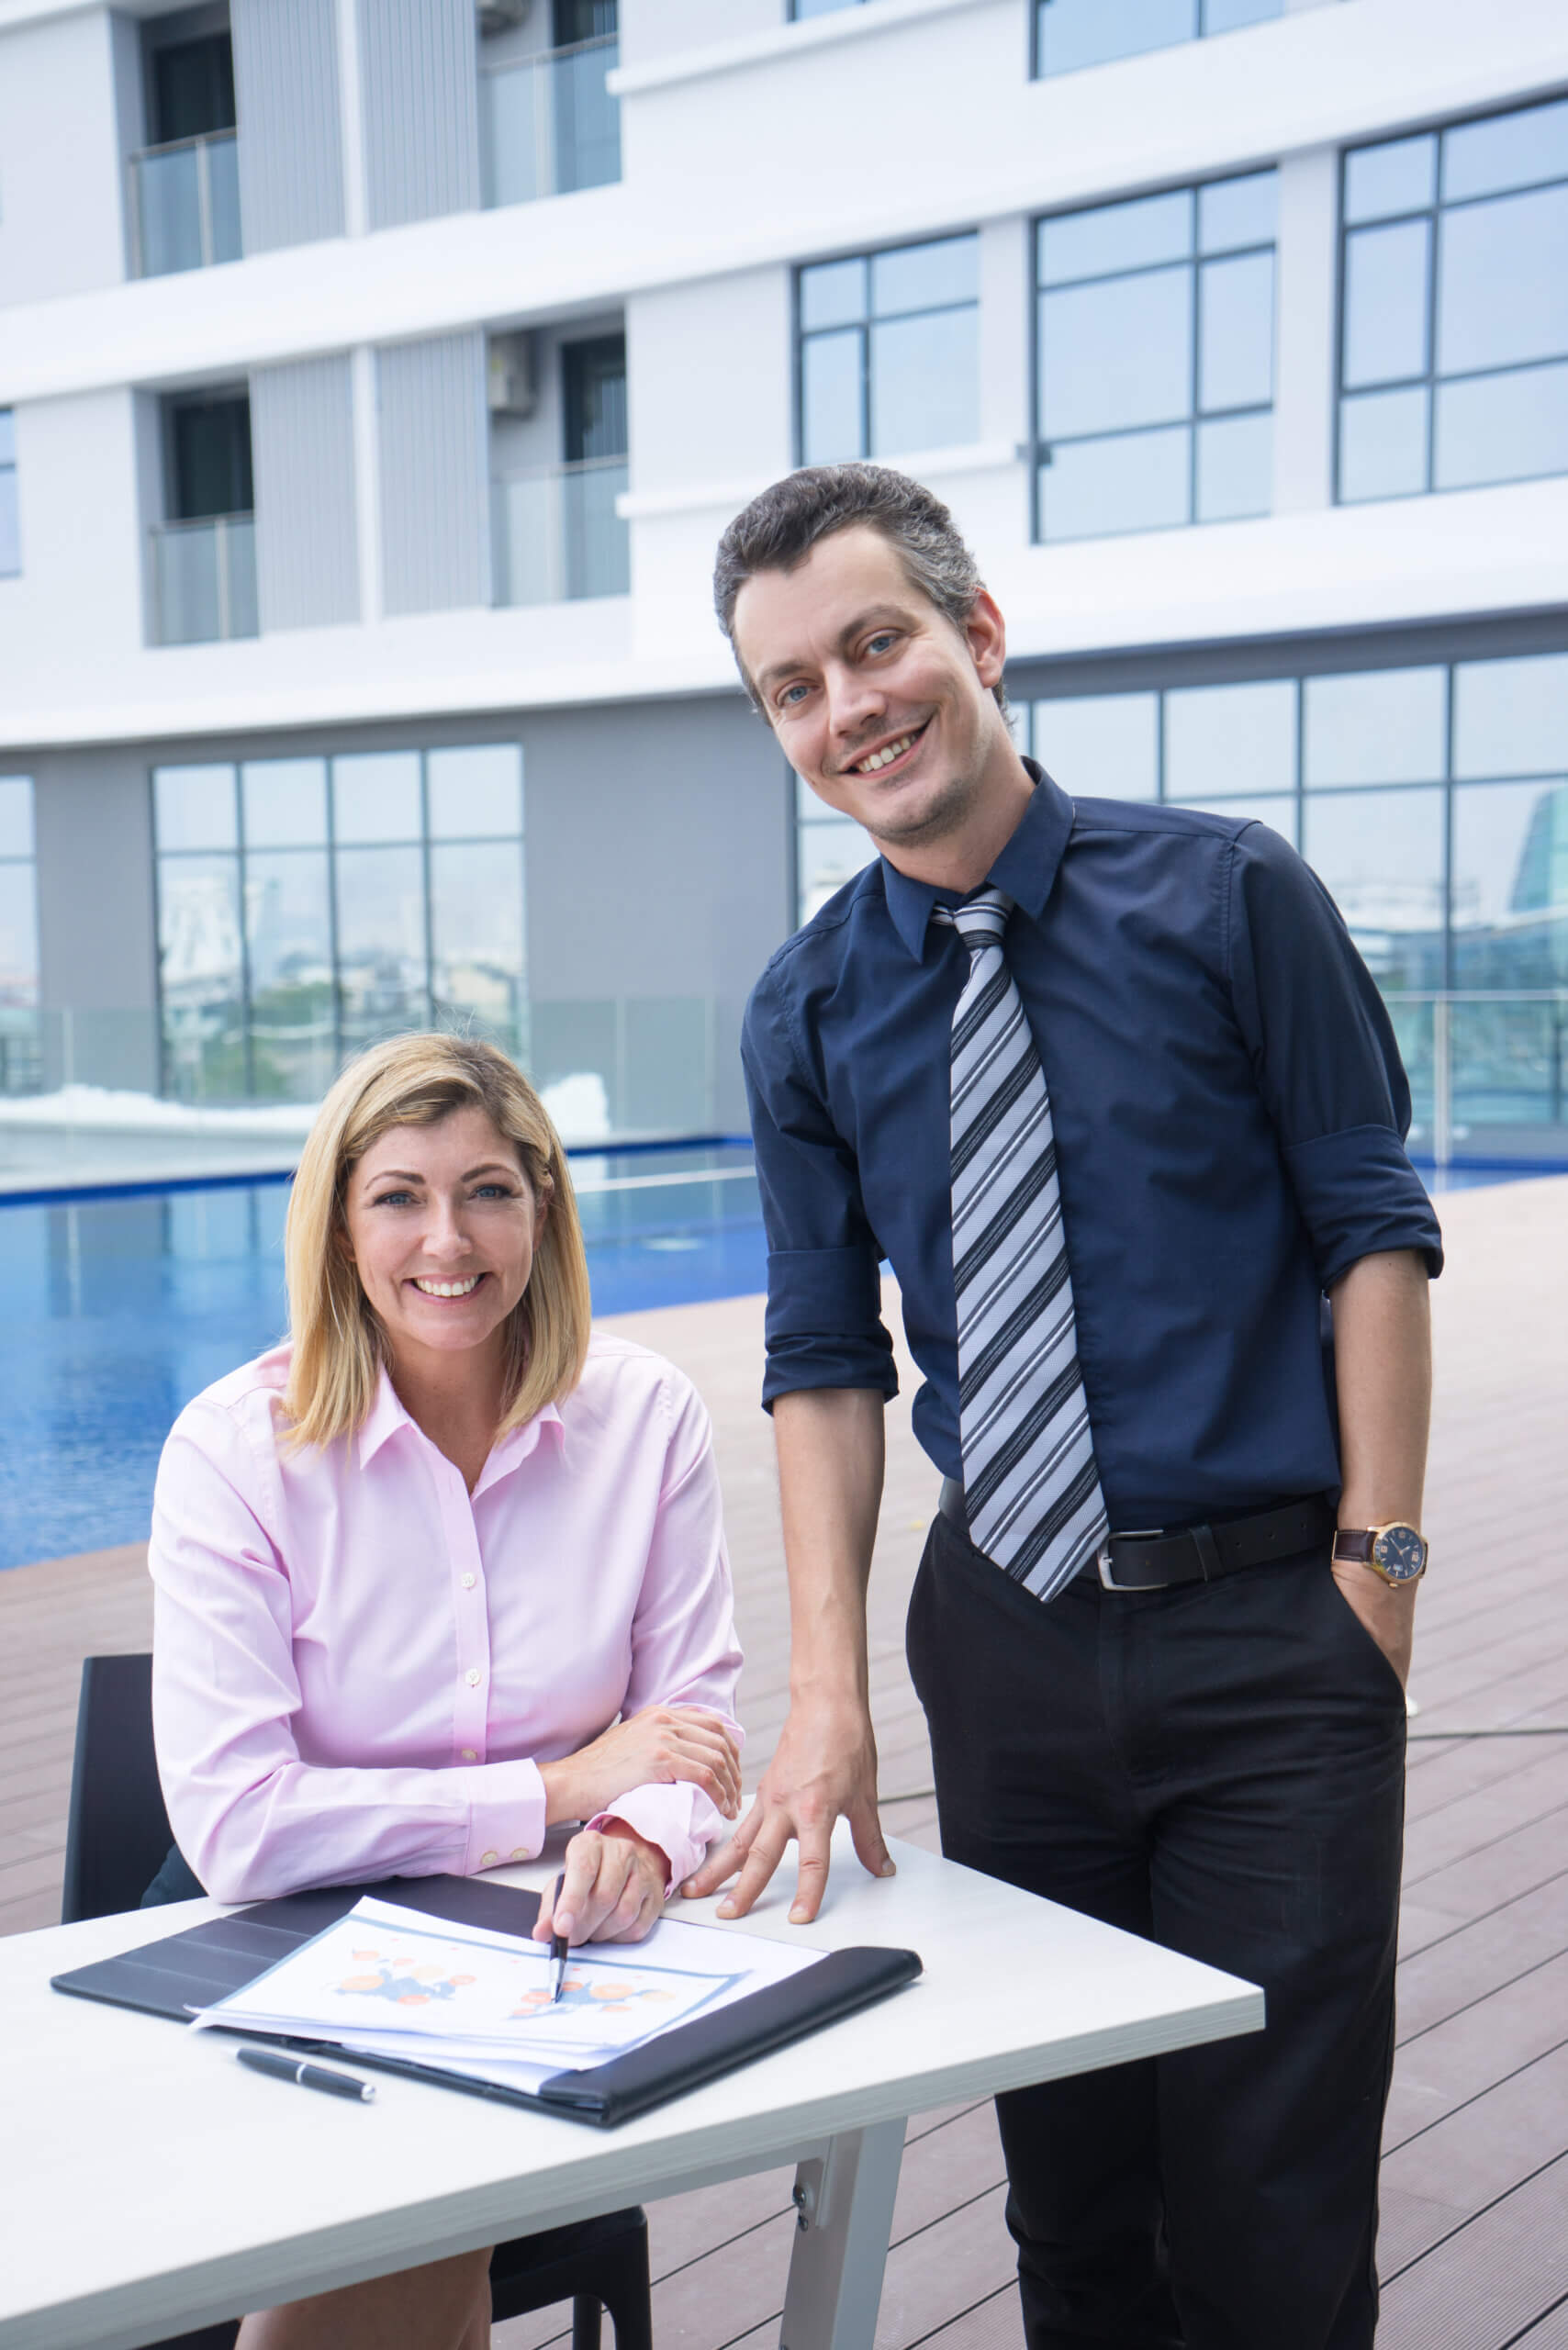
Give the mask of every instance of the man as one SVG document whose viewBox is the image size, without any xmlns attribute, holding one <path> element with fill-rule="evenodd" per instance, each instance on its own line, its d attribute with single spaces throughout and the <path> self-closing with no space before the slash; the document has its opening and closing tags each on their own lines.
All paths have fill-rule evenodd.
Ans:
<svg viewBox="0 0 1568 2350">
<path fill-rule="evenodd" d="M 882 1404 L 896 1383 L 879 1309 L 879 1260 L 890 1259 L 923 1385 L 913 1425 L 945 1480 L 911 1605 L 908 1658 L 929 1721 L 946 1854 L 1262 1984 L 1266 2032 L 999 2098 L 1028 2343 L 1158 2350 L 1366 2350 L 1374 2330 L 1376 2162 L 1391 2058 L 1405 1716 L 1428 1404 L 1428 1278 L 1441 1263 L 1437 1221 L 1402 1147 L 1409 1099 L 1386 1014 L 1328 897 L 1289 847 L 1255 822 L 1067 795 L 1014 748 L 1002 699 L 1004 626 L 943 505 L 917 484 L 871 465 L 802 471 L 758 497 L 721 542 L 715 599 L 745 682 L 790 763 L 824 802 L 862 823 L 882 853 L 771 960 L 749 1003 L 744 1046 L 770 1256 L 765 1400 L 774 1413 L 792 1617 L 791 1714 L 754 1807 L 692 1889 L 742 1874 L 723 1909 L 743 1915 L 797 1838 L 796 1920 L 817 1913 L 835 1817 L 847 1814 L 862 1863 L 886 1874 L 867 1692 L 865 1594 L 882 1479 Z M 1326 1371 L 1320 1320 L 1330 1298 L 1337 1360 Z"/>
</svg>

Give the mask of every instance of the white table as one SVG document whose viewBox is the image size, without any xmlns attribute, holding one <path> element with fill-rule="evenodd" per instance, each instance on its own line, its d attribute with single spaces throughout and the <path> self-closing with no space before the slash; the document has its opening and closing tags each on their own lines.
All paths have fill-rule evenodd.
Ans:
<svg viewBox="0 0 1568 2350">
<path fill-rule="evenodd" d="M 343 2103 L 245 2072 L 223 2041 L 50 1990 L 50 1975 L 198 1921 L 217 1906 L 196 1902 L 0 1941 L 0 2350 L 126 2350 L 218 2319 L 627 2205 L 794 2162 L 802 2222 L 794 2241 L 780 2339 L 791 2350 L 870 2350 L 907 2117 L 923 2109 L 1259 2028 L 1264 2003 L 1257 1988 L 900 1843 L 897 1878 L 873 1882 L 858 1868 L 841 1823 L 828 1903 L 813 1929 L 786 1926 L 794 1858 L 742 1930 L 801 1936 L 825 1948 L 867 1942 L 913 1947 L 925 1961 L 923 1979 L 878 2006 L 610 2132 L 380 2074 L 374 2105 Z M 497 1873 L 511 1882 L 539 1884 L 547 1865 Z M 705 1903 L 680 1905 L 685 1918 L 711 1917 Z"/>
</svg>

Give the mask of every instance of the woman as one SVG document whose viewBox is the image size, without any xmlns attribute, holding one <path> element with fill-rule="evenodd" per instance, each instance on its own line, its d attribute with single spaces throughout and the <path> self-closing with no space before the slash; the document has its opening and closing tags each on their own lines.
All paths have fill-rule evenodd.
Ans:
<svg viewBox="0 0 1568 2350">
<path fill-rule="evenodd" d="M 177 1841 L 209 1893 L 230 1903 L 395 1874 L 471 1874 L 534 1857 L 555 1825 L 577 1820 L 554 1913 L 543 1905 L 536 1935 L 639 1940 L 739 1804 L 738 1655 L 708 1416 L 683 1374 L 630 1341 L 592 1334 L 583 1244 L 562 1147 L 539 1099 L 507 1058 L 483 1043 L 413 1035 L 374 1047 L 340 1077 L 314 1123 L 295 1182 L 285 1240 L 292 1339 L 197 1396 L 175 1422 L 159 1470 L 150 1559 L 155 1586 L 154 1714 L 161 1776 Z M 392 2338 L 416 2350 L 482 2350 L 488 2335 L 487 2252 L 246 2318 L 241 2350 L 347 2350 Z"/>
</svg>

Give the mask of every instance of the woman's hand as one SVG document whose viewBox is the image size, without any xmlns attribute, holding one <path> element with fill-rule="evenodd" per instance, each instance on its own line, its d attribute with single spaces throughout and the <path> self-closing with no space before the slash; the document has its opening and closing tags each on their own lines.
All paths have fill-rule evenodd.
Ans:
<svg viewBox="0 0 1568 2350">
<path fill-rule="evenodd" d="M 731 1728 L 719 1717 L 694 1707 L 655 1706 L 617 1723 L 577 1753 L 539 1766 L 547 1796 L 547 1824 L 594 1816 L 608 1809 L 631 1789 L 643 1785 L 685 1783 L 700 1787 L 728 1819 L 738 1817 L 741 1784 L 738 1743 Z"/>
<path fill-rule="evenodd" d="M 644 1938 L 663 1911 L 670 1865 L 665 1853 L 622 1821 L 611 1818 L 601 1829 L 582 1830 L 568 1842 L 559 1896 L 553 1900 L 554 1886 L 543 1892 L 532 1938 L 543 1942 L 559 1933 L 575 1946 L 591 1941 L 636 1942 Z"/>
</svg>

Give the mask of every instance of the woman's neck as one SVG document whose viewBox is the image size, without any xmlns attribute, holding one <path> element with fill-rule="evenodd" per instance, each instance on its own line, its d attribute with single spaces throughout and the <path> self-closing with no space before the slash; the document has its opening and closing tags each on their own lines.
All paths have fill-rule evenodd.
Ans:
<svg viewBox="0 0 1568 2350">
<path fill-rule="evenodd" d="M 389 1377 L 401 1404 L 427 1438 L 458 1468 L 470 1493 L 476 1483 L 492 1448 L 501 1414 L 504 1381 L 504 1341 L 498 1332 L 497 1343 L 455 1354 L 424 1351 L 400 1353 L 389 1366 Z"/>
</svg>

